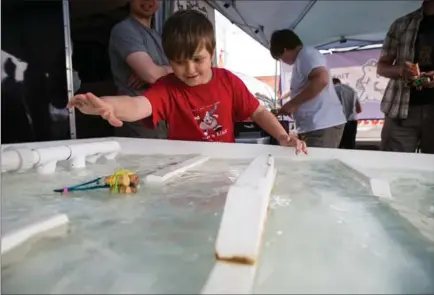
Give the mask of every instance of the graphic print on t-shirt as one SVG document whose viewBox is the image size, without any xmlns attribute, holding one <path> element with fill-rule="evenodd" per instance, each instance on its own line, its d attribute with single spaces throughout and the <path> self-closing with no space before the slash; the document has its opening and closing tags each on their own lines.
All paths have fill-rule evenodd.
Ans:
<svg viewBox="0 0 434 295">
<path fill-rule="evenodd" d="M 419 54 L 418 58 L 419 66 L 424 67 L 432 67 L 432 58 L 434 46 L 434 40 L 431 40 L 431 36 L 428 34 L 420 34 L 419 39 Z"/>
<path fill-rule="evenodd" d="M 217 101 L 216 103 L 209 105 L 193 110 L 193 114 L 195 119 L 198 124 L 200 129 L 202 130 L 204 135 L 204 139 L 209 140 L 210 138 L 213 139 L 217 137 L 221 136 L 227 133 L 227 129 L 222 126 L 219 121 L 219 114 L 217 113 L 219 104 Z"/>
</svg>

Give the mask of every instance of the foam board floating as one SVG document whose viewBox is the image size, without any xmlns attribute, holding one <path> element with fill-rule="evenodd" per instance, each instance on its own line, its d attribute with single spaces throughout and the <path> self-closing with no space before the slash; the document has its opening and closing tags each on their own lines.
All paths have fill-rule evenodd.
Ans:
<svg viewBox="0 0 434 295">
<path fill-rule="evenodd" d="M 208 156 L 199 155 L 179 163 L 175 165 L 168 166 L 153 173 L 146 176 L 145 180 L 145 184 L 160 184 L 170 179 L 179 175 L 192 168 L 200 165 L 209 160 Z"/>
<path fill-rule="evenodd" d="M 385 180 L 386 179 L 374 178 L 370 177 L 367 173 L 362 171 L 359 169 L 355 168 L 348 164 L 341 161 L 340 162 L 341 164 L 346 170 L 354 175 L 362 181 L 368 183 L 371 189 L 373 195 L 374 195 L 381 198 L 391 199 L 393 198 L 391 192 L 389 181 Z"/>
<path fill-rule="evenodd" d="M 257 157 L 253 161 L 240 176 L 234 185 L 229 188 L 222 218 L 216 242 L 216 259 L 236 263 L 254 265 L 259 254 L 263 231 L 267 215 L 271 191 L 273 187 L 276 175 L 276 171 L 274 163 L 274 158 L 270 155 Z"/>
<path fill-rule="evenodd" d="M 31 245 L 38 240 L 43 238 L 50 237 L 64 236 L 68 230 L 69 220 L 66 214 L 60 214 L 45 220 L 32 224 L 20 229 L 4 235 L 1 239 L 1 251 L 2 265 L 6 265 L 15 262 L 25 255 L 30 248 Z"/>
<path fill-rule="evenodd" d="M 254 282 L 257 267 L 255 265 L 251 265 L 232 263 L 217 261 L 201 293 L 202 294 L 251 294 Z"/>
</svg>

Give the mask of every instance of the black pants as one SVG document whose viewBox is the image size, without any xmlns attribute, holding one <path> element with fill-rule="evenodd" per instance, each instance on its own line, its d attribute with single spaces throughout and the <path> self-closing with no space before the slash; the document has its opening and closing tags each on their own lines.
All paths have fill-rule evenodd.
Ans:
<svg viewBox="0 0 434 295">
<path fill-rule="evenodd" d="M 345 126 L 339 147 L 339 148 L 344 149 L 355 149 L 356 147 L 356 142 L 357 126 L 358 122 L 359 121 L 355 120 L 353 121 L 348 121 L 345 125 Z"/>
</svg>

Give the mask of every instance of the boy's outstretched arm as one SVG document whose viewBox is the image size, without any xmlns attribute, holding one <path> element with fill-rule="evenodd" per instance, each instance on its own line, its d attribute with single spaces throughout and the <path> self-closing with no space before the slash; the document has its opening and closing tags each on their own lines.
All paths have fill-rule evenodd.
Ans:
<svg viewBox="0 0 434 295">
<path fill-rule="evenodd" d="M 298 139 L 296 136 L 288 134 L 281 124 L 273 114 L 261 105 L 260 104 L 253 114 L 251 118 L 257 124 L 269 134 L 279 141 L 280 145 L 287 146 L 294 146 L 296 149 L 296 153 L 302 152 L 307 154 L 307 148 L 305 142 Z"/>
<path fill-rule="evenodd" d="M 79 109 L 82 113 L 90 115 L 99 115 L 108 121 L 112 125 L 116 127 L 122 126 L 122 121 L 129 122 L 134 122 L 152 115 L 152 107 L 148 99 L 143 96 L 132 97 L 126 96 L 108 96 L 100 98 L 90 93 L 76 95 L 71 99 L 68 105 L 69 108 L 75 107 Z"/>
</svg>

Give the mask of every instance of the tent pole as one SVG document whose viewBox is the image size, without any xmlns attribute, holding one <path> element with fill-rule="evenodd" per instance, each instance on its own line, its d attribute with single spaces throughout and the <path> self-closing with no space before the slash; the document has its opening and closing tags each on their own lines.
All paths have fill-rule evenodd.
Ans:
<svg viewBox="0 0 434 295">
<path fill-rule="evenodd" d="M 67 93 L 68 101 L 74 96 L 73 77 L 72 54 L 72 45 L 70 23 L 69 0 L 62 0 L 63 12 L 64 33 L 65 51 L 66 74 L 67 82 Z M 69 118 L 70 134 L 71 139 L 77 139 L 76 129 L 75 110 L 73 108 L 68 110 L 69 114 Z"/>
<path fill-rule="evenodd" d="M 291 26 L 290 28 L 293 30 L 297 27 L 308 13 L 313 7 L 317 0 L 311 0 L 304 10 L 296 20 Z"/>
<path fill-rule="evenodd" d="M 275 62 L 275 71 L 274 80 L 275 84 L 274 87 L 275 96 L 274 103 L 274 109 L 277 109 L 278 93 L 278 84 L 277 77 L 278 67 L 279 63 L 277 59 Z"/>
</svg>

